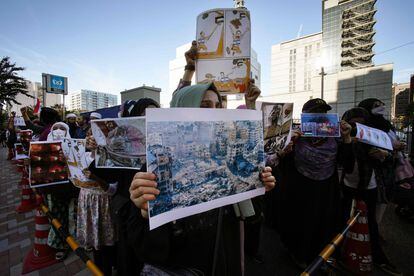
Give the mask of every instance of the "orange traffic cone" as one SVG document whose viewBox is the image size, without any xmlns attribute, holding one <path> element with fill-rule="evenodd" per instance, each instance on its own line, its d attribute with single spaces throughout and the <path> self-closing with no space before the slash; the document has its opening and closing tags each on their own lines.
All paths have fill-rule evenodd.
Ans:
<svg viewBox="0 0 414 276">
<path fill-rule="evenodd" d="M 20 183 L 21 189 L 21 201 L 20 205 L 16 208 L 17 213 L 22 213 L 30 211 L 36 208 L 37 204 L 36 203 L 35 196 L 29 185 L 29 180 L 27 175 L 23 171 L 23 175 Z"/>
<path fill-rule="evenodd" d="M 49 266 L 58 262 L 55 258 L 56 251 L 52 248 L 47 245 L 47 241 L 50 228 L 49 222 L 47 217 L 45 216 L 40 207 L 36 210 L 35 223 L 35 230 L 34 245 L 33 250 L 29 251 L 24 260 L 22 274 L 25 274 Z"/>
<path fill-rule="evenodd" d="M 356 206 L 356 210 L 361 212 L 361 214 L 358 218 L 355 224 L 351 227 L 346 236 L 342 249 L 342 259 L 347 269 L 348 269 L 356 275 L 371 275 L 373 271 L 373 265 L 369 231 L 368 224 L 367 209 L 366 204 L 362 201 L 357 201 Z"/>
</svg>

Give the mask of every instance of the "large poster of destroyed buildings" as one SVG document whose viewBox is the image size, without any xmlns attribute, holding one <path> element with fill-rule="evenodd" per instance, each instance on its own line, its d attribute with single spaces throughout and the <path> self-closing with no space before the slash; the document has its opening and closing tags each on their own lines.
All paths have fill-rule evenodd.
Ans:
<svg viewBox="0 0 414 276">
<path fill-rule="evenodd" d="M 157 182 L 160 193 L 155 200 L 149 202 L 150 230 L 169 222 L 223 206 L 235 203 L 264 194 L 264 187 L 259 178 L 259 174 L 264 165 L 264 154 L 262 116 L 262 111 L 248 110 L 193 109 L 183 108 L 153 109 L 147 110 L 147 170 L 157 175 Z"/>
</svg>

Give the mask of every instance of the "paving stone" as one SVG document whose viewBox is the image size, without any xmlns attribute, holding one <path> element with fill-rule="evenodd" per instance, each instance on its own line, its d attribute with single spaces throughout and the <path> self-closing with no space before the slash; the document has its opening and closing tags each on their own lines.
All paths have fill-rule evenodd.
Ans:
<svg viewBox="0 0 414 276">
<path fill-rule="evenodd" d="M 22 275 L 22 264 L 21 262 L 11 267 L 10 268 L 10 276 L 18 276 Z"/>
</svg>

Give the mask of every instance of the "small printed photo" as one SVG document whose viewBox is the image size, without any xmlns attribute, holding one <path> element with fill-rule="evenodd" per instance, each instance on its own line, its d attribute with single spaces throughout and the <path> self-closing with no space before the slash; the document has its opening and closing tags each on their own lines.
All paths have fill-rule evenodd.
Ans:
<svg viewBox="0 0 414 276">
<path fill-rule="evenodd" d="M 30 159 L 29 173 L 30 177 L 30 186 L 33 188 L 68 183 L 68 173 L 64 154 L 62 148 L 61 142 L 32 142 L 30 145 L 30 149 L 29 153 Z"/>
<path fill-rule="evenodd" d="M 338 114 L 313 113 L 301 113 L 301 129 L 303 136 L 308 137 L 340 137 L 340 127 Z"/>
<path fill-rule="evenodd" d="M 15 159 L 18 160 L 24 159 L 28 158 L 28 153 L 27 151 L 21 143 L 16 143 L 14 144 L 15 156 L 16 154 Z"/>
<path fill-rule="evenodd" d="M 91 126 L 94 137 L 98 145 L 95 155 L 95 161 L 96 167 L 103 168 L 117 168 L 140 169 L 145 162 L 145 148 L 146 140 L 145 117 L 132 117 L 130 118 L 122 118 L 98 120 L 91 121 Z"/>
<path fill-rule="evenodd" d="M 261 109 L 263 113 L 263 118 L 265 146 L 264 146 L 266 154 L 278 152 L 278 151 L 283 149 L 287 146 L 290 141 L 289 136 L 291 128 L 293 121 L 292 117 L 293 113 L 293 103 L 277 103 L 261 102 Z"/>
</svg>

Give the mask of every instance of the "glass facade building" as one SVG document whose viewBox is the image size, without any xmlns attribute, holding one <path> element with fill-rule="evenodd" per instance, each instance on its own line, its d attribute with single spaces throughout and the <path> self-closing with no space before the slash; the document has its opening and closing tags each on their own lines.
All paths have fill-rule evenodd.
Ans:
<svg viewBox="0 0 414 276">
<path fill-rule="evenodd" d="M 375 34 L 374 26 L 376 22 L 374 18 L 376 11 L 375 6 L 376 0 L 323 0 L 322 10 L 323 14 L 322 26 L 323 32 L 323 64 L 327 73 L 335 73 L 342 70 L 362 68 L 373 65 L 372 60 L 374 55 L 373 48 L 375 44 L 373 38 Z"/>
</svg>

